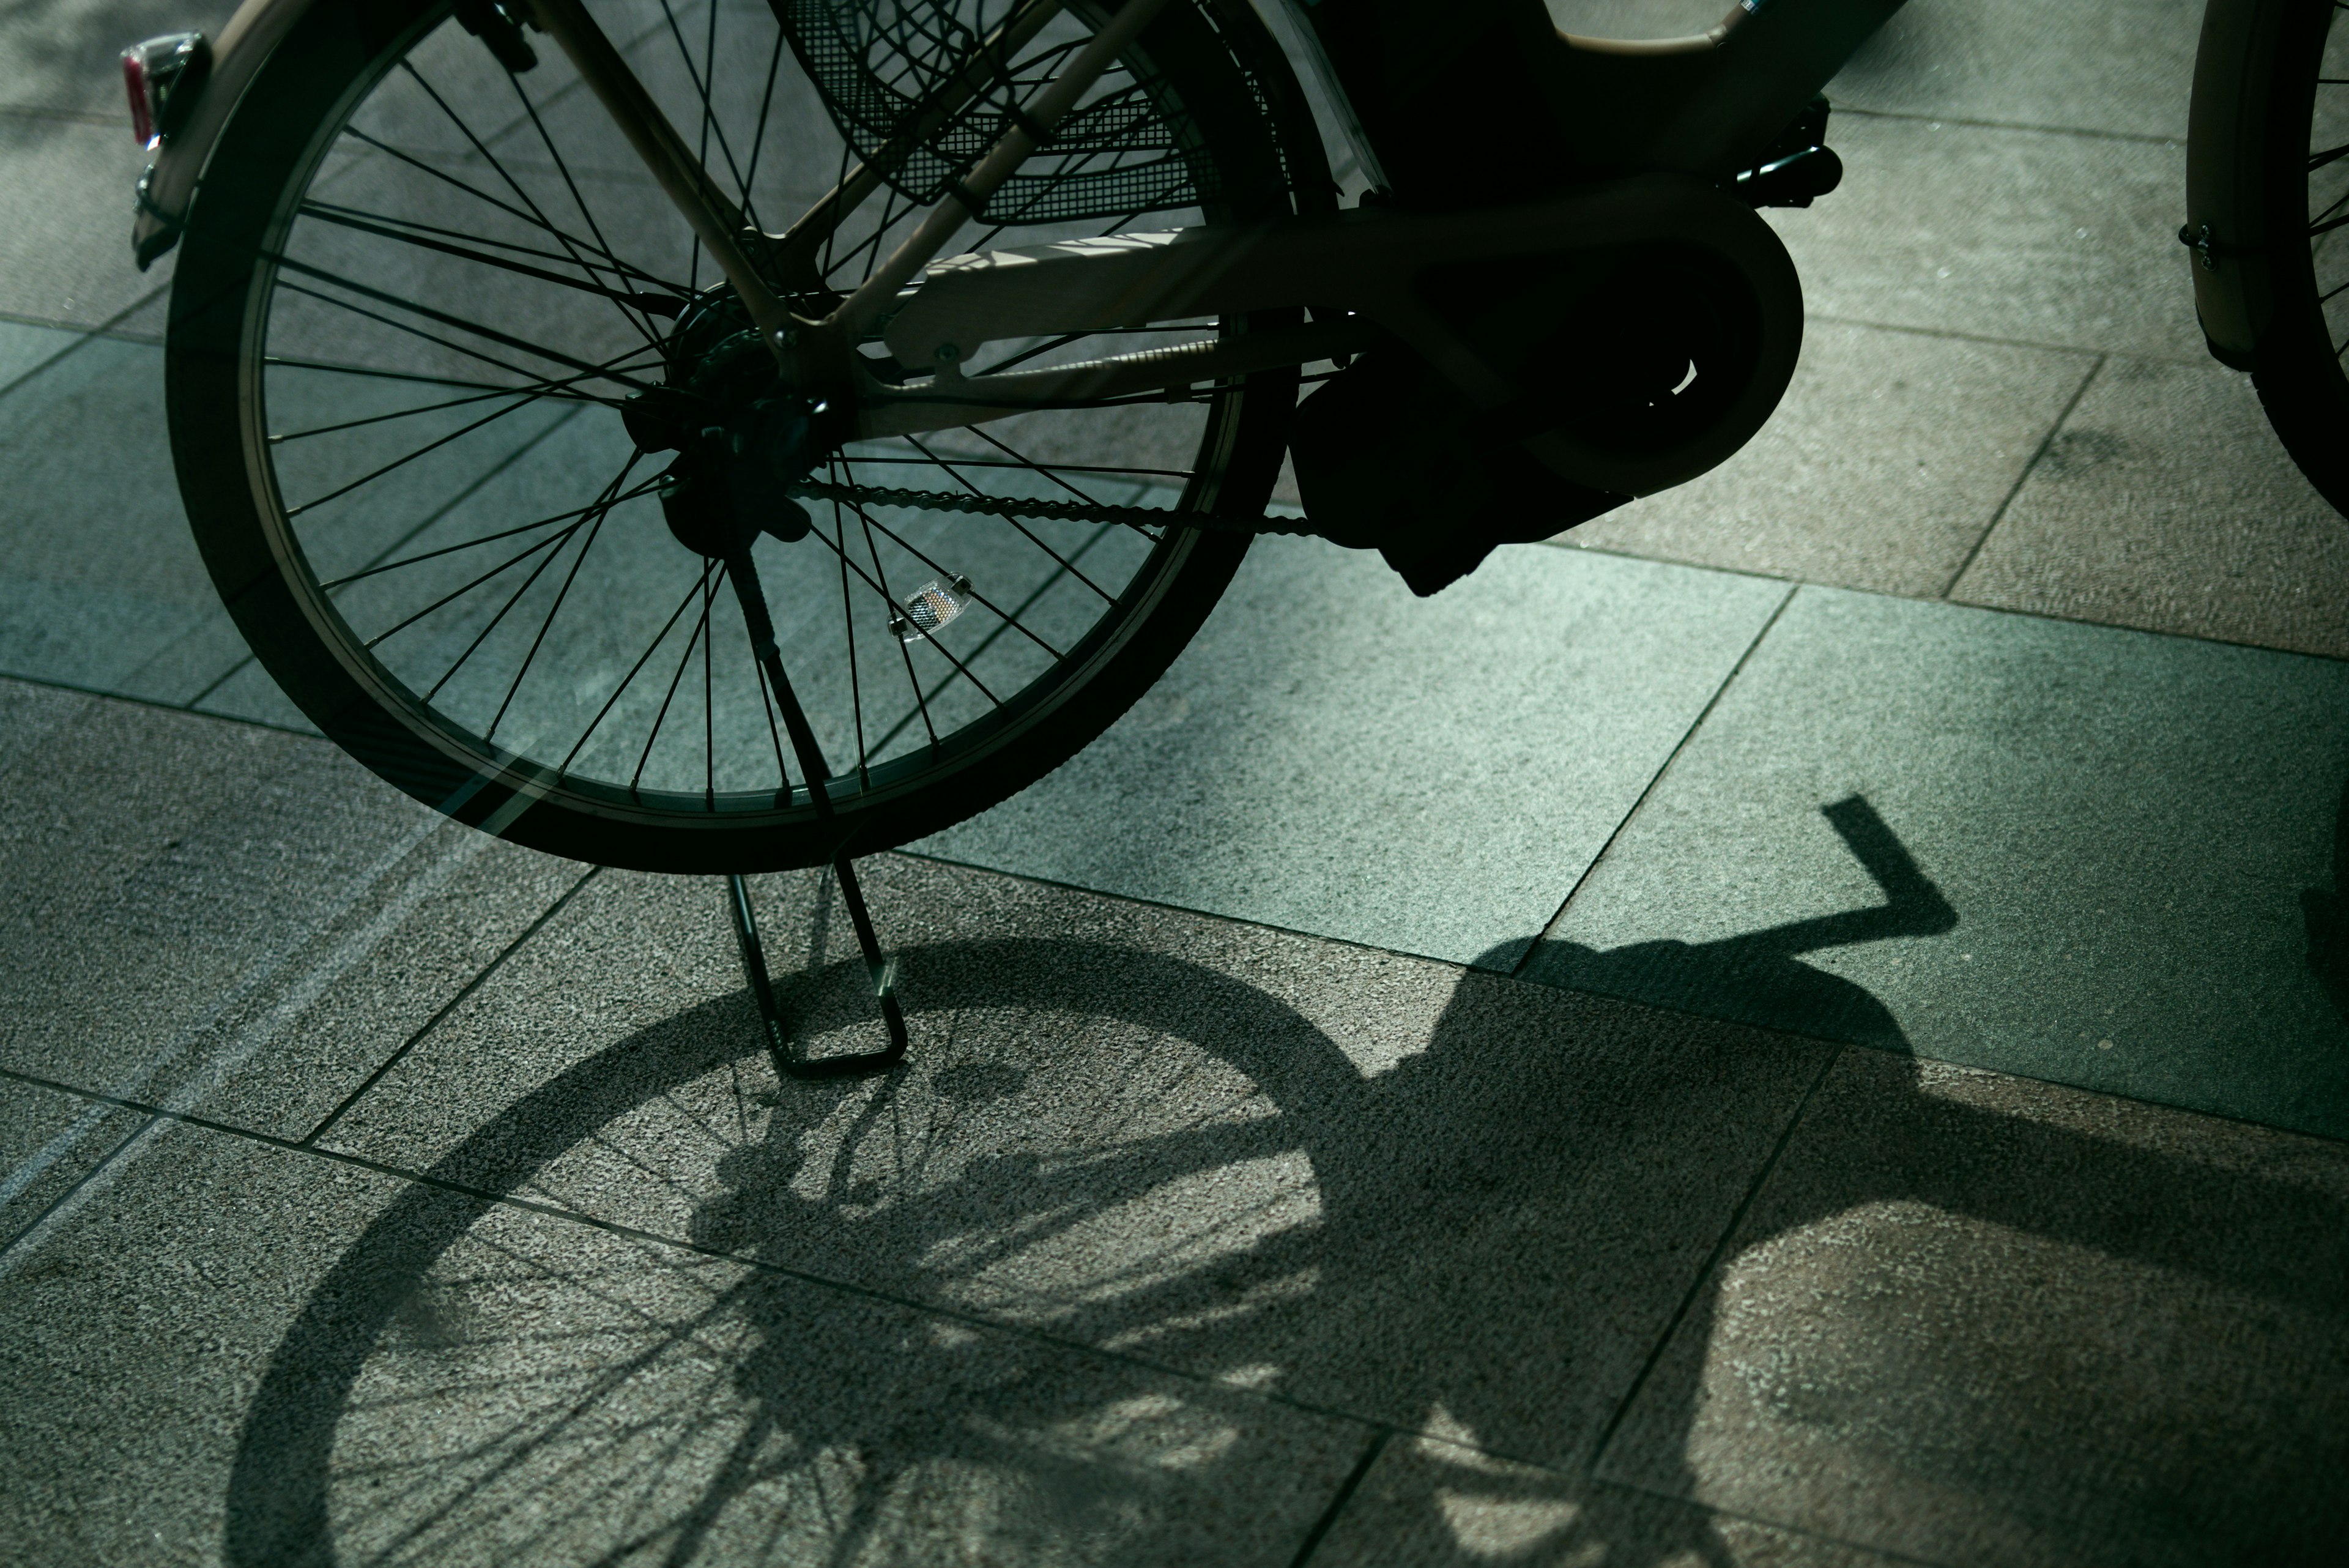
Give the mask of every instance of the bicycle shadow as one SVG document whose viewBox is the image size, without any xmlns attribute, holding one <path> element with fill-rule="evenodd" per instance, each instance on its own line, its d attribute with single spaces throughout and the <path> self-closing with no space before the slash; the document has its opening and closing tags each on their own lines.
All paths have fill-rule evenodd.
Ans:
<svg viewBox="0 0 2349 1568">
<path fill-rule="evenodd" d="M 1463 973 L 1421 1050 L 1368 1075 L 1299 1010 L 1227 972 L 1128 944 L 1061 935 L 933 942 L 904 954 L 916 1064 L 883 1083 L 785 1085 L 762 1128 L 724 1149 L 688 1222 L 698 1246 L 768 1266 L 733 1272 L 691 1312 L 649 1309 L 643 1348 L 607 1358 L 641 1382 L 665 1355 L 699 1366 L 689 1433 L 664 1440 L 665 1501 L 601 1536 L 581 1561 L 732 1561 L 753 1518 L 771 1542 L 791 1527 L 812 1561 L 1234 1558 L 1238 1509 L 1264 1561 L 1289 1560 L 1318 1502 L 1250 1515 L 1264 1478 L 1308 1470 L 1294 1428 L 1339 1414 L 1395 1432 L 1318 1559 L 1561 1560 L 1648 1564 L 1733 1560 L 1707 1513 L 1664 1501 L 1701 1486 L 1688 1449 L 1719 1390 L 1709 1358 L 1738 1261 L 1889 1205 L 2140 1270 L 2280 1323 L 2339 1325 L 2349 1287 L 2349 1206 L 2309 1184 L 1952 1098 L 1906 1060 Z M 579 1436 L 599 1413 L 562 1383 L 504 1437 L 454 1445 L 425 1501 L 361 1490 L 336 1445 L 398 1396 L 463 1430 L 480 1418 L 479 1366 L 437 1376 L 402 1314 L 472 1288 L 463 1243 L 502 1193 L 525 1193 L 580 1146 L 654 1147 L 645 1119 L 739 1055 L 750 1012 L 740 996 L 694 1009 L 575 1065 L 470 1137 L 371 1228 L 307 1303 L 249 1410 L 228 1500 L 230 1562 L 335 1562 L 341 1540 L 488 1547 L 526 1507 L 512 1480 L 543 1461 L 582 1483 L 640 1474 L 632 1438 Z M 1933 1483 L 1997 1514 L 2044 1511 L 2049 1467 L 2099 1469 L 2103 1492 L 2063 1497 L 2111 1554 L 2181 1548 L 2135 1516 L 2166 1490 L 2202 1494 L 2194 1521 L 2152 1512 L 2204 1555 L 2316 1556 L 2349 1519 L 2340 1396 L 2319 1386 L 2265 1438 L 2293 1459 L 2210 1477 L 2208 1454 L 2085 1452 L 2179 1413 L 2140 1387 L 2139 1407 L 2085 1433 L 2045 1407 L 2117 1397 L 2067 1381 L 2059 1340 L 2115 1302 L 2065 1300 L 2013 1354 L 2032 1376 L 1979 1386 L 1951 1428 L 1910 1435 Z M 1579 954 L 1587 974 L 1677 975 L 1692 1001 L 1744 987 L 1897 1044 L 1898 1023 L 1861 988 L 1799 962 L 1822 946 L 1948 930 L 1958 918 L 1863 800 L 1826 808 L 1887 902 L 1724 941 Z M 798 988 L 803 1026 L 816 1033 L 862 1019 L 850 963 L 833 963 Z M 905 1327 L 875 1359 L 870 1303 L 919 1302 L 959 1316 Z M 1799 1106 L 1814 1133 L 1751 1195 Z M 2173 1301 L 2122 1305 L 2121 1334 L 2159 1331 Z M 1904 1417 L 1897 1400 L 1846 1413 L 1852 1434 Z M 535 1320 L 518 1318 L 500 1352 L 530 1360 Z M 1065 1344 L 1112 1353 L 1072 1385 Z M 460 1334 L 484 1338 L 480 1308 L 444 1313 Z M 594 1398 L 640 1414 L 624 1379 Z"/>
</svg>

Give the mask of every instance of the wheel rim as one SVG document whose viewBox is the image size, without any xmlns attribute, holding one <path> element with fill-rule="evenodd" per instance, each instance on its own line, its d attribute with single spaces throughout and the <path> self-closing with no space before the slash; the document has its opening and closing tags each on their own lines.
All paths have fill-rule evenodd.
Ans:
<svg viewBox="0 0 2349 1568">
<path fill-rule="evenodd" d="M 547 47 L 535 72 L 511 78 L 456 24 L 429 16 L 367 84 L 286 191 L 256 277 L 243 420 L 264 532 L 304 617 L 370 699 L 463 770 L 605 815 L 676 826 L 803 821 L 813 814 L 719 566 L 679 547 L 664 526 L 657 488 L 667 454 L 636 451 L 616 405 L 661 383 L 678 303 L 709 288 L 709 264 L 612 147 L 618 140 Z M 1124 409 L 1049 413 L 969 431 L 843 446 L 813 475 L 833 490 L 804 539 L 757 546 L 792 680 L 833 763 L 829 794 L 850 808 L 926 790 L 1030 732 L 1125 645 L 1197 549 L 1193 530 L 1132 521 L 996 517 L 859 499 L 880 490 L 1185 510 L 1211 506 L 1245 391 L 1231 388 L 1142 425 Z M 656 25 L 625 45 L 669 114 L 756 218 L 840 175 L 850 151 L 823 119 L 765 11 L 665 5 Z M 833 288 L 852 285 L 918 210 L 892 192 L 836 236 L 820 263 Z M 1108 223 L 1004 224 L 965 238 L 1005 244 L 1133 226 L 1130 213 Z M 1164 103 L 1168 92 L 1138 60 L 1103 81 L 1096 100 Z M 999 346 L 991 358 L 1040 364 L 1102 352 L 1095 337 Z M 1035 79 L 1069 45 L 1048 34 L 1014 70 Z M 1063 168 L 1117 163 L 1114 150 L 1065 155 Z M 1197 220 L 1197 208 L 1156 214 L 1148 227 Z M 727 97 L 731 78 L 759 81 L 754 99 Z"/>
<path fill-rule="evenodd" d="M 2315 92 L 2308 135 L 2307 223 L 2318 308 L 2336 365 L 2349 355 L 2349 237 L 2344 237 L 2349 227 L 2349 27 L 2341 24 L 2342 0 L 2326 0 L 2328 9 L 2317 60 Z"/>
</svg>

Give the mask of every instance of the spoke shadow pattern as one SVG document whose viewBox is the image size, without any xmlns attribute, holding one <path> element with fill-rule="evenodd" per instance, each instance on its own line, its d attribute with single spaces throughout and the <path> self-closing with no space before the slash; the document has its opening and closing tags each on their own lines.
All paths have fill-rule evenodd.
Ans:
<svg viewBox="0 0 2349 1568">
<path fill-rule="evenodd" d="M 914 1058 L 885 1081 L 780 1085 L 757 1078 L 750 1004 L 733 994 L 679 1013 L 559 1073 L 453 1147 L 355 1243 L 286 1335 L 247 1415 L 228 1502 L 230 1561 L 1486 1561 L 1497 1554 L 1650 1564 L 1744 1562 L 1756 1517 L 1940 1562 L 2311 1559 L 2349 1520 L 2341 1367 L 2349 1364 L 2349 1176 L 2321 1142 L 1532 985 L 1456 971 L 1424 1037 L 1373 1061 L 1277 993 L 1346 956 L 1264 958 L 1262 984 L 1121 931 L 1092 899 L 1058 931 L 978 941 L 942 933 L 903 952 Z M 1828 808 L 1889 907 L 1754 935 L 1746 952 L 1686 949 L 1694 983 L 1759 975 L 1824 942 L 1947 929 L 1957 918 L 1863 801 Z M 812 966 L 786 999 L 811 1037 L 866 1024 L 854 961 Z M 969 874 L 896 861 L 875 890 L 910 899 Z M 1817 977 L 1813 999 L 1852 1019 L 1873 1004 L 1846 981 Z"/>
</svg>

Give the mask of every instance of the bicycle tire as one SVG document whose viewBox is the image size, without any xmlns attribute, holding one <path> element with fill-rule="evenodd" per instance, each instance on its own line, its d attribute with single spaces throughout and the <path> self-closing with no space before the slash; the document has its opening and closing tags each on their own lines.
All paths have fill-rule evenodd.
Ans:
<svg viewBox="0 0 2349 1568">
<path fill-rule="evenodd" d="M 2255 34 L 2270 47 L 2252 53 L 2246 68 L 2265 74 L 2265 115 L 2260 166 L 2266 184 L 2259 204 L 2264 227 L 2243 259 L 2255 294 L 2272 302 L 2271 315 L 2252 355 L 2252 379 L 2271 424 L 2304 474 L 2335 508 L 2349 516 L 2349 374 L 2343 362 L 2349 342 L 2349 235 L 2327 225 L 2349 209 L 2349 29 L 2340 0 L 2288 0 L 2275 24 Z"/>
<path fill-rule="evenodd" d="M 787 643 L 830 611 L 817 604 L 823 594 L 837 594 L 856 743 L 830 748 L 833 776 L 824 783 L 833 815 L 823 815 L 774 732 L 776 706 L 737 623 L 729 623 L 708 562 L 683 563 L 684 571 L 698 570 L 701 615 L 682 622 L 697 592 L 690 575 L 668 582 L 673 595 L 678 581 L 686 583 L 676 611 L 623 679 L 617 672 L 635 645 L 619 646 L 616 628 L 643 628 L 657 618 L 641 607 L 649 594 L 615 561 L 616 543 L 598 564 L 597 571 L 619 585 L 585 590 L 559 637 L 553 634 L 595 542 L 612 518 L 634 516 L 630 560 L 671 571 L 642 539 L 644 517 L 658 505 L 643 484 L 626 487 L 630 467 L 575 514 L 560 511 L 528 525 L 562 535 L 493 618 L 488 600 L 429 608 L 418 619 L 403 620 L 369 640 L 393 611 L 384 609 L 374 622 L 361 622 L 367 595 L 388 599 L 392 569 L 419 573 L 429 558 L 435 572 L 487 539 L 502 537 L 486 524 L 476 528 L 476 542 L 370 566 L 355 576 L 343 570 L 354 556 L 326 525 L 434 542 L 450 512 L 469 515 L 492 505 L 504 466 L 471 482 L 430 518 L 417 522 L 397 491 L 331 491 L 323 499 L 291 502 L 285 454 L 297 437 L 311 439 L 304 452 L 381 439 L 378 433 L 425 416 L 415 412 L 356 418 L 288 431 L 279 389 L 299 377 L 375 377 L 384 386 L 436 379 L 411 371 L 273 354 L 273 346 L 296 341 L 281 321 L 332 314 L 312 297 L 341 308 L 348 339 L 322 336 L 314 320 L 302 341 L 327 341 L 338 355 L 370 333 L 414 350 L 417 364 L 472 363 L 450 358 L 450 344 L 492 363 L 538 354 L 557 369 L 543 370 L 529 360 L 535 381 L 506 379 L 501 372 L 479 372 L 499 382 L 507 400 L 492 420 L 542 401 L 581 403 L 567 413 L 533 412 L 564 430 L 580 426 L 579 444 L 619 421 L 579 391 L 585 371 L 564 382 L 561 365 L 585 366 L 598 361 L 571 338 L 530 337 L 533 317 L 519 307 L 493 316 L 486 306 L 474 312 L 502 327 L 464 317 L 471 329 L 438 325 L 441 317 L 460 315 L 470 296 L 427 292 L 429 275 L 423 268 L 488 256 L 509 267 L 528 247 L 495 235 L 523 233 L 538 241 L 540 257 L 524 262 L 542 280 L 562 272 L 561 286 L 538 282 L 569 314 L 561 322 L 587 322 L 584 311 L 602 312 L 619 299 L 613 288 L 583 290 L 580 279 L 627 282 L 622 262 L 648 277 L 654 268 L 638 268 L 617 253 L 651 241 L 631 232 L 616 249 L 581 192 L 600 176 L 584 161 L 577 178 L 541 116 L 562 128 L 565 106 L 585 100 L 542 89 L 528 118 L 559 171 L 579 216 L 543 223 L 545 239 L 482 214 L 472 200 L 428 187 L 471 217 L 456 225 L 337 205 L 315 192 L 403 189 L 398 181 L 428 163 L 478 178 L 486 186 L 492 168 L 512 188 L 508 213 L 544 213 L 521 180 L 503 165 L 495 138 L 482 139 L 449 103 L 440 100 L 419 60 L 436 69 L 481 70 L 490 55 L 452 20 L 450 0 L 360 0 L 315 7 L 275 49 L 225 125 L 186 228 L 171 302 L 167 348 L 167 397 L 174 456 L 191 523 L 220 593 L 261 663 L 326 736 L 398 788 L 450 816 L 538 850 L 630 869 L 694 874 L 781 869 L 819 864 L 841 853 L 868 853 L 906 842 L 955 823 L 1022 789 L 1072 756 L 1139 698 L 1189 641 L 1236 571 L 1248 537 L 1170 523 L 1153 534 L 1147 527 L 1101 522 L 1098 530 L 1127 528 L 1147 544 L 1119 533 L 1111 564 L 1125 563 L 1123 580 L 1102 569 L 1101 584 L 1075 567 L 1048 543 L 1050 528 L 1077 524 L 1040 521 L 1032 531 L 1011 520 L 941 512 L 968 530 L 992 524 L 1008 539 L 1015 527 L 1053 563 L 1024 559 L 1019 569 L 1044 583 L 1036 595 L 1076 596 L 1071 573 L 1103 602 L 1085 624 L 1081 607 L 1062 618 L 1079 629 L 1064 638 L 1061 622 L 1021 621 L 1061 612 L 1031 608 L 1036 597 L 1008 610 L 987 596 L 986 587 L 956 588 L 967 608 L 982 605 L 995 618 L 994 633 L 959 659 L 936 635 L 907 635 L 904 607 L 923 597 L 903 595 L 905 551 L 926 562 L 915 525 L 898 518 L 905 537 L 856 505 L 852 523 L 834 503 L 830 534 L 820 524 L 807 537 L 820 538 L 830 551 L 822 566 L 828 574 L 838 556 L 837 585 L 800 569 L 806 605 L 800 622 L 778 601 L 776 618 Z M 1294 171 L 1319 167 L 1319 145 L 1284 64 L 1246 6 L 1226 0 L 1190 0 L 1167 7 L 1121 64 L 1133 101 L 1143 106 L 1134 121 L 1200 169 L 1202 188 L 1214 187 L 1195 210 L 1211 219 L 1252 219 L 1325 200 L 1317 182 L 1297 179 Z M 1174 512 L 1251 514 L 1261 511 L 1278 472 L 1294 399 L 1297 369 L 1256 374 L 1218 385 L 1193 416 L 1198 435 L 1190 462 L 1164 462 L 1154 467 L 1119 455 L 1113 473 L 1168 475 L 1160 503 Z M 362 238 L 395 229 L 393 239 L 378 239 L 387 254 L 440 247 L 422 262 L 402 262 L 428 282 L 374 294 L 399 296 L 400 303 L 386 304 L 336 271 L 342 264 L 321 268 L 295 254 L 316 233 L 340 244 L 363 213 L 375 228 L 357 227 Z M 542 580 L 563 585 L 512 676 L 512 685 L 484 728 L 488 697 L 467 709 L 468 691 L 493 693 L 496 682 L 460 669 L 485 639 L 502 637 L 518 649 L 527 611 L 505 626 L 506 615 Z M 894 639 L 921 727 L 893 752 L 913 715 L 903 716 L 887 740 L 869 751 L 858 648 L 869 660 Z M 381 645 L 409 626 L 457 626 L 438 646 L 453 647 L 461 630 L 487 617 L 487 625 L 428 691 L 423 673 L 396 666 Z M 686 638 L 658 713 L 650 720 L 636 774 L 621 782 L 626 752 L 598 729 L 624 699 L 630 715 L 647 710 L 653 681 L 632 686 L 649 663 L 666 677 L 678 636 Z M 675 12 L 663 6 L 687 72 L 702 96 L 701 138 L 707 151 L 719 99 L 721 62 L 717 52 L 719 10 L 709 8 L 705 79 Z M 553 730 L 554 717 L 539 731 L 507 722 L 513 705 L 536 668 L 548 712 L 585 727 L 569 754 L 556 761 L 564 738 Z M 821 730 L 844 736 L 842 714 L 818 711 L 824 694 L 802 684 L 839 686 L 837 668 L 797 664 L 792 680 Z M 460 472 L 449 453 L 471 450 L 473 434 L 438 441 L 390 465 L 393 474 Z M 768 86 L 754 130 L 748 175 L 740 175 L 747 205 L 767 145 L 778 66 L 735 48 L 752 67 L 764 66 Z M 794 582 L 792 562 L 809 559 L 804 538 L 797 545 L 761 540 L 760 576 L 775 594 Z M 686 679 L 700 637 L 701 779 L 684 777 L 691 771 L 686 743 L 673 739 L 690 725 L 693 698 Z M 1084 469 L 1018 452 L 1008 483 L 1065 483 Z M 470 144 L 470 152 L 438 121 L 418 130 L 414 88 L 419 83 Z M 1005 680 L 999 668 L 1014 671 L 1002 697 L 971 668 L 1002 642 L 1029 661 L 999 660 L 988 679 Z M 984 472 L 988 458 L 929 459 L 970 489 L 974 472 L 987 484 L 999 479 Z M 538 463 L 566 483 L 571 472 L 525 441 L 505 465 Z M 916 660 L 953 662 L 929 695 L 943 711 L 933 715 Z M 1140 441 L 1125 427 L 1088 426 L 1087 442 Z M 1066 431 L 1086 415 L 1023 415 L 1029 425 Z M 986 694 L 985 707 L 957 689 L 962 707 L 944 712 L 944 690 L 961 684 Z M 718 290 L 693 293 L 694 284 L 675 316 L 680 326 Z M 614 313 L 648 326 L 657 320 L 653 306 L 621 304 Z M 605 774 L 592 774 L 580 748 L 620 759 Z M 753 753 L 772 740 L 772 777 L 758 777 Z M 523 173 L 544 185 L 548 212 L 560 190 L 533 164 Z M 891 541 L 889 558 L 900 561 L 900 577 L 892 581 L 874 530 Z M 885 205 L 870 250 L 879 254 L 895 204 Z M 839 457 L 853 479 L 855 463 L 893 461 L 866 452 Z M 730 164 L 719 165 L 717 150 L 707 154 L 713 166 L 730 166 L 734 154 L 719 125 L 718 145 Z M 1083 23 L 1081 37 L 1097 24 L 1093 15 L 1072 5 L 1065 15 Z M 568 66 L 543 39 L 541 67 L 552 61 L 558 75 Z M 409 338 L 441 333 L 440 348 L 414 348 Z M 457 244 L 474 258 L 444 264 L 440 254 Z M 437 379 L 457 386 L 434 389 L 440 395 L 470 384 L 440 369 Z M 1278 318 L 1223 323 L 1221 331 L 1246 330 Z M 525 77 L 505 75 L 526 107 Z M 584 333 L 612 330 L 608 317 L 580 328 Z M 627 355 L 600 359 L 605 369 L 631 363 Z M 664 737 L 672 705 L 685 717 Z M 648 781 L 656 749 L 671 748 Z M 869 547 L 872 571 L 851 557 Z M 507 127 L 518 139 L 528 130 L 514 117 Z M 589 694 L 619 681 L 607 701 Z M 326 506 L 326 522 L 298 520 Z M 501 272 L 490 281 L 499 286 L 517 287 Z M 869 603 L 866 589 L 886 602 L 878 612 Z M 776 34 L 772 60 L 782 60 L 782 39 Z M 492 393 L 455 400 L 458 404 L 492 400 Z M 558 688 L 543 673 L 554 669 L 566 683 Z M 885 614 L 886 629 L 874 633 L 872 620 Z M 566 571 L 546 570 L 570 553 Z M 853 528 L 864 532 L 862 545 L 851 546 Z M 654 299 L 647 283 L 632 298 Z M 388 320 L 409 337 L 389 337 Z M 363 110 L 378 117 L 356 130 Z M 557 244 L 576 266 L 564 268 Z M 585 529 L 585 543 L 573 552 L 572 540 Z M 933 526 L 926 514 L 914 514 L 921 527 Z M 853 597 L 851 570 L 863 580 Z M 602 701 L 591 722 L 580 717 Z M 1061 418 L 1063 426 L 1044 427 L 1038 422 Z M 414 146 L 394 145 L 412 131 Z M 461 415 L 432 412 L 452 424 Z M 634 436 L 608 448 L 621 453 Z M 593 650 L 613 643 L 609 658 Z M 740 667 L 721 655 L 740 653 Z M 702 14 L 687 9 L 697 28 Z"/>
</svg>

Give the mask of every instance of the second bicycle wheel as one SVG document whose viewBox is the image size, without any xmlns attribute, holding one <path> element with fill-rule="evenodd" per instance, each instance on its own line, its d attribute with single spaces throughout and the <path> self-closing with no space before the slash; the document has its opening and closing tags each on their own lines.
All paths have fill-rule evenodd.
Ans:
<svg viewBox="0 0 2349 1568">
<path fill-rule="evenodd" d="M 2254 297 L 2264 301 L 2270 317 L 2253 355 L 2253 380 L 2271 424 L 2305 475 L 2335 508 L 2349 516 L 2349 23 L 2343 0 L 2277 0 L 2259 19 L 2248 68 L 2264 77 L 2245 96 L 2267 108 L 2261 144 L 2255 151 L 2264 228 L 2241 257 Z"/>
<path fill-rule="evenodd" d="M 521 844 L 602 864 L 688 873 L 776 869 L 897 845 L 983 809 L 1058 766 L 1146 690 L 1194 633 L 1244 555 L 1247 537 L 1185 525 L 1185 514 L 1258 513 L 1276 476 L 1299 373 L 1289 369 L 1221 383 L 1187 400 L 1052 410 L 932 434 L 846 442 L 827 453 L 803 533 L 785 523 L 755 548 L 788 674 L 831 763 L 829 821 L 818 815 L 756 661 L 724 569 L 672 537 L 657 490 L 668 456 L 631 436 L 630 402 L 709 371 L 702 347 L 735 312 L 730 289 L 569 64 L 543 36 L 522 73 L 493 13 L 432 0 L 363 0 L 314 8 L 275 49 L 220 139 L 191 214 L 174 285 L 167 374 L 173 448 L 191 518 L 214 579 L 261 662 L 326 735 L 418 800 Z M 857 164 L 802 57 L 840 109 L 844 80 L 864 113 L 916 101 L 1014 8 L 994 0 L 593 3 L 590 11 L 750 223 L 771 234 L 812 208 Z M 1179 0 L 1160 16 L 957 245 L 1004 246 L 1293 211 L 1321 156 L 1283 64 L 1243 4 Z M 853 212 L 795 275 L 772 280 L 802 315 L 820 316 L 921 219 L 920 191 L 902 178 Z M 979 145 L 1092 34 L 1100 15 L 1073 5 L 1034 35 L 954 133 Z M 1045 366 L 1251 327 L 1232 321 L 998 345 L 995 362 Z M 803 18 L 836 25 L 813 48 Z"/>
</svg>

